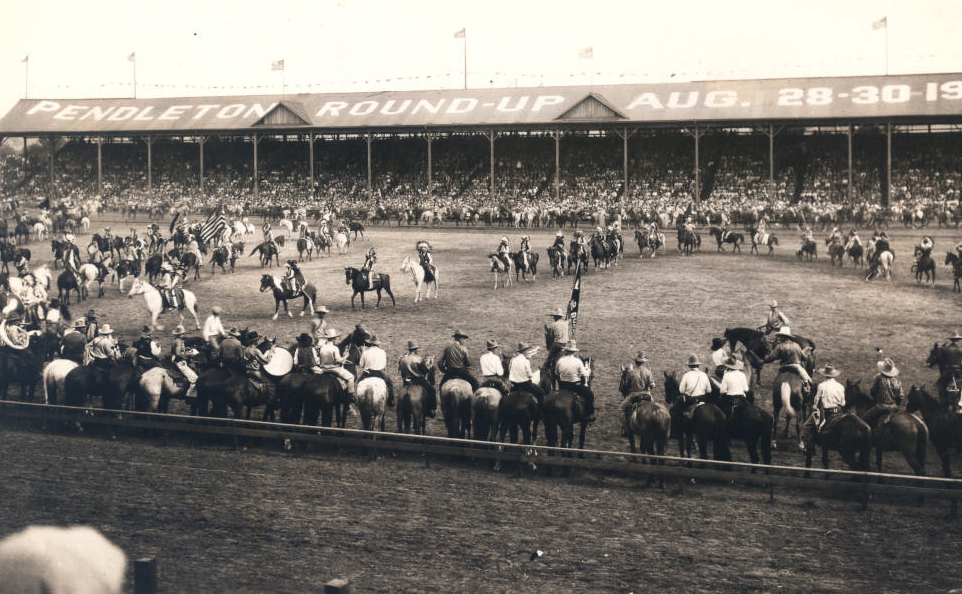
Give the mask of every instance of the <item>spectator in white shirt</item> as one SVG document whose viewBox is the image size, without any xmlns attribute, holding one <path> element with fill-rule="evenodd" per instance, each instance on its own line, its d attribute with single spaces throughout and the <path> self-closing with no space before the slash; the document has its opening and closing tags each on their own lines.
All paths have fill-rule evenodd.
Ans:
<svg viewBox="0 0 962 594">
<path fill-rule="evenodd" d="M 486 351 L 480 358 L 480 369 L 482 377 L 482 382 L 481 387 L 490 387 L 501 391 L 503 396 L 509 390 L 504 379 L 505 373 L 501 356 L 499 351 L 501 347 L 496 340 L 488 339 L 486 346 Z"/>
<path fill-rule="evenodd" d="M 533 395 L 540 405 L 544 398 L 544 393 L 542 389 L 532 381 L 533 373 L 528 355 L 532 348 L 527 342 L 520 342 L 514 356 L 509 363 L 509 370 L 508 377 L 513 391 L 526 391 Z"/>
<path fill-rule="evenodd" d="M 731 397 L 746 397 L 750 389 L 747 378 L 742 370 L 744 367 L 743 363 L 733 357 L 728 357 L 723 364 L 726 370 L 721 382 L 719 389 L 721 394 Z"/>
<path fill-rule="evenodd" d="M 387 357 L 385 351 L 381 348 L 376 334 L 371 334 L 364 342 L 364 349 L 359 360 L 358 367 L 362 371 L 357 381 L 359 383 L 364 379 L 370 377 L 377 377 L 383 380 L 387 387 L 388 395 L 387 406 L 394 406 L 394 392 L 392 380 L 386 375 Z"/>
<path fill-rule="evenodd" d="M 214 306 L 211 311 L 211 315 L 205 321 L 202 333 L 204 340 L 208 342 L 215 353 L 219 347 L 220 339 L 228 335 L 222 324 L 220 317 L 222 311 L 219 306 Z"/>
</svg>

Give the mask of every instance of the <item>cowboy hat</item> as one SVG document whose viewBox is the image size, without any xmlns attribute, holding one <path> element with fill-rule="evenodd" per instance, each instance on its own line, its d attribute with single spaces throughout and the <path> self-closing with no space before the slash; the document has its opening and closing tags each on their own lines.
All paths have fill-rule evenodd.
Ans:
<svg viewBox="0 0 962 594">
<path fill-rule="evenodd" d="M 562 350 L 569 352 L 579 352 L 580 349 L 577 346 L 575 340 L 569 340 L 565 345 Z"/>
<path fill-rule="evenodd" d="M 953 341 L 962 340 L 962 334 L 957 330 L 956 329 L 955 334 L 955 335 L 948 338 L 949 340 Z"/>
<path fill-rule="evenodd" d="M 454 339 L 461 338 L 469 338 L 469 336 L 461 331 L 460 329 L 456 329 L 453 335 L 452 335 Z"/>
<path fill-rule="evenodd" d="M 314 315 L 324 314 L 329 313 L 329 309 L 322 305 L 317 307 L 315 310 Z"/>
<path fill-rule="evenodd" d="M 375 346 L 380 345 L 379 341 L 376 334 L 369 334 L 365 339 L 365 344 Z"/>
<path fill-rule="evenodd" d="M 560 230 L 556 232 L 556 237 L 564 237 L 564 235 L 562 231 Z"/>
<path fill-rule="evenodd" d="M 151 334 L 151 329 L 149 326 L 145 325 L 142 327 L 141 334 L 143 336 L 150 336 Z"/>
<path fill-rule="evenodd" d="M 231 336 L 235 337 L 239 337 L 241 335 L 240 330 L 236 327 L 230 327 L 230 328 L 227 333 Z"/>
<path fill-rule="evenodd" d="M 818 370 L 819 374 L 831 378 L 837 377 L 841 372 L 831 364 L 828 364 Z"/>
<path fill-rule="evenodd" d="M 186 333 L 185 327 L 181 324 L 180 324 L 173 329 L 172 333 L 174 336 L 178 336 Z"/>
<path fill-rule="evenodd" d="M 108 323 L 105 323 L 104 325 L 99 328 L 99 334 L 102 335 L 109 335 L 113 333 L 113 330 Z"/>
<path fill-rule="evenodd" d="M 219 315 L 223 312 L 222 311 L 221 307 L 217 306 L 213 306 L 215 307 L 212 307 L 211 311 L 213 315 Z"/>
<path fill-rule="evenodd" d="M 701 365 L 700 359 L 698 358 L 697 354 L 692 353 L 689 357 L 687 363 L 687 367 L 696 367 Z"/>
<path fill-rule="evenodd" d="M 770 306 L 771 308 L 775 308 L 779 307 L 777 300 L 773 300 L 772 302 L 771 300 Z"/>
<path fill-rule="evenodd" d="M 562 308 L 561 307 L 557 307 L 552 313 L 546 314 L 546 315 L 554 317 L 564 317 L 564 312 Z"/>
<path fill-rule="evenodd" d="M 879 373 L 888 377 L 894 377 L 898 375 L 899 371 L 891 358 L 886 358 L 883 360 L 877 362 L 877 368 Z"/>
<path fill-rule="evenodd" d="M 531 348 L 531 345 L 523 341 L 518 343 L 518 347 L 516 350 L 517 353 L 523 353 Z"/>
<path fill-rule="evenodd" d="M 727 357 L 723 363 L 724 366 L 728 369 L 735 370 L 739 370 L 744 367 L 743 363 L 739 360 L 732 357 Z"/>
<path fill-rule="evenodd" d="M 419 345 L 413 340 L 409 340 L 407 343 L 407 349 L 410 351 L 419 349 Z"/>
<path fill-rule="evenodd" d="M 335 338 L 339 336 L 339 333 L 333 328 L 327 328 L 322 336 L 323 338 L 327 339 L 331 339 Z"/>
<path fill-rule="evenodd" d="M 793 336 L 790 330 L 790 327 L 786 326 L 782 326 L 776 333 L 776 336 L 782 336 L 791 338 Z"/>
<path fill-rule="evenodd" d="M 711 350 L 715 351 L 723 347 L 727 340 L 723 338 L 719 338 L 715 337 L 717 338 L 712 338 L 711 345 Z"/>
<path fill-rule="evenodd" d="M 641 350 L 635 355 L 634 359 L 635 363 L 639 364 L 643 364 L 649 361 L 649 360 L 644 354 Z"/>
<path fill-rule="evenodd" d="M 297 342 L 298 346 L 304 347 L 308 347 L 312 345 L 313 341 L 312 337 L 306 333 L 302 333 L 297 337 Z"/>
<path fill-rule="evenodd" d="M 488 350 L 492 350 L 500 347 L 496 340 L 492 339 L 488 339 L 486 343 L 486 349 Z"/>
</svg>

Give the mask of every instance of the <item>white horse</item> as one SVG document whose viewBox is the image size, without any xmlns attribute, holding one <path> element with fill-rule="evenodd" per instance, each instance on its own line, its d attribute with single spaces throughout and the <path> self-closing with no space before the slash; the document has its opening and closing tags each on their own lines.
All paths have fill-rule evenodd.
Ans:
<svg viewBox="0 0 962 594">
<path fill-rule="evenodd" d="M 334 238 L 334 242 L 340 256 L 346 253 L 350 242 L 348 236 L 342 232 L 337 232 Z"/>
<path fill-rule="evenodd" d="M 103 284 L 100 280 L 101 269 L 91 263 L 83 263 L 78 269 L 79 276 L 78 283 L 81 289 L 81 298 L 86 299 L 89 294 L 89 287 L 92 282 L 98 281 L 98 297 L 103 297 L 104 293 Z"/>
<path fill-rule="evenodd" d="M 431 284 L 435 289 L 435 297 L 437 300 L 439 290 L 438 275 L 437 268 L 435 267 L 434 279 L 425 283 L 425 269 L 408 256 L 402 261 L 401 272 L 410 272 L 416 288 L 416 293 L 414 301 L 416 303 L 421 300 L 421 288 L 426 285 L 424 299 L 429 299 Z"/>
<path fill-rule="evenodd" d="M 49 293 L 51 281 L 51 272 L 47 266 L 40 266 L 31 272 L 37 283 L 41 286 Z M 22 277 L 8 277 L 8 285 L 10 292 L 16 295 L 22 294 L 24 286 Z"/>
<path fill-rule="evenodd" d="M 90 225 L 90 221 L 89 217 L 85 216 L 83 216 L 80 221 L 81 226 L 82 226 L 85 231 L 89 230 Z"/>
<path fill-rule="evenodd" d="M 289 235 L 292 235 L 294 230 L 294 223 L 288 219 L 284 218 L 279 221 L 279 226 L 287 229 Z"/>
<path fill-rule="evenodd" d="M 356 387 L 356 405 L 361 417 L 363 428 L 366 430 L 385 431 L 385 409 L 387 398 L 387 385 L 380 377 L 369 377 L 360 381 Z"/>
<path fill-rule="evenodd" d="M 68 359 L 55 359 L 44 368 L 42 376 L 44 389 L 44 404 L 55 404 L 62 403 L 65 392 L 64 384 L 67 374 L 73 369 L 79 366 L 76 362 Z"/>
<path fill-rule="evenodd" d="M 37 240 L 43 240 L 47 237 L 48 231 L 46 225 L 42 222 L 37 221 L 33 226 L 33 232 Z"/>
<path fill-rule="evenodd" d="M 155 367 L 142 374 L 139 384 L 141 398 L 134 409 L 145 410 L 149 412 L 167 412 L 168 405 L 171 398 L 183 398 L 189 386 L 178 387 L 174 381 L 170 371 L 162 367 Z"/>
<path fill-rule="evenodd" d="M 231 234 L 232 236 L 236 235 L 240 236 L 244 236 L 247 231 L 247 226 L 243 222 L 234 220 L 230 226 Z"/>
<path fill-rule="evenodd" d="M 150 315 L 150 327 L 159 330 L 163 330 L 163 327 L 157 323 L 157 319 L 163 310 L 163 300 L 159 291 L 149 283 L 140 279 L 135 279 L 128 294 L 129 299 L 138 294 L 143 294 L 148 311 Z M 197 329 L 201 328 L 197 314 L 197 301 L 194 293 L 186 289 L 182 289 L 183 295 L 184 306 L 192 315 L 195 320 L 195 324 Z"/>
<path fill-rule="evenodd" d="M 890 251 L 886 250 L 879 254 L 876 267 L 869 272 L 865 280 L 870 280 L 875 277 L 876 272 L 878 278 L 883 278 L 889 282 L 891 279 L 891 272 L 894 261 L 894 254 Z"/>
<path fill-rule="evenodd" d="M 512 283 L 510 258 L 507 267 L 501 259 L 495 255 L 490 255 L 491 271 L 494 276 L 494 289 L 497 289 L 499 281 L 500 280 L 504 288 L 509 287 Z"/>
</svg>

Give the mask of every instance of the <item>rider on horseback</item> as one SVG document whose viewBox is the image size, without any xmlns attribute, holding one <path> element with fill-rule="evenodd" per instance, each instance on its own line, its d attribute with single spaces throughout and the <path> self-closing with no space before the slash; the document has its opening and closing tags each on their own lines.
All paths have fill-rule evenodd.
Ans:
<svg viewBox="0 0 962 594">
<path fill-rule="evenodd" d="M 38 284 L 34 275 L 28 273 L 23 279 L 23 288 L 19 297 L 25 308 L 25 317 L 27 321 L 33 320 L 38 321 L 43 320 L 45 316 L 44 307 L 47 302 L 47 293 L 44 287 Z"/>
<path fill-rule="evenodd" d="M 861 246 L 861 240 L 856 229 L 852 228 L 848 234 L 848 238 L 845 244 L 845 250 L 847 251 L 853 247 L 857 246 Z"/>
<path fill-rule="evenodd" d="M 431 254 L 431 246 L 429 242 L 423 240 L 418 242 L 416 246 L 418 254 L 419 262 L 425 272 L 426 276 L 429 275 L 435 278 L 437 277 L 437 270 L 433 263 L 433 258 Z"/>
<path fill-rule="evenodd" d="M 565 247 L 564 236 L 563 232 L 560 230 L 556 232 L 555 240 L 551 247 L 559 251 L 563 255 Z"/>
<path fill-rule="evenodd" d="M 531 364 L 529 358 L 529 354 L 533 354 L 536 348 L 525 342 L 520 342 L 514 356 L 510 359 L 509 368 L 508 380 L 514 391 L 525 391 L 534 396 L 540 406 L 543 402 L 545 394 L 541 387 L 533 382 L 534 373 L 531 368 Z"/>
<path fill-rule="evenodd" d="M 830 235 L 828 239 L 828 243 L 831 244 L 842 243 L 842 236 L 840 231 L 838 227 L 834 226 Z"/>
<path fill-rule="evenodd" d="M 934 241 L 931 236 L 926 235 L 921 239 L 920 243 L 916 246 L 915 251 L 916 258 L 915 261 L 915 266 L 917 267 L 919 262 L 923 259 L 931 257 L 932 250 L 934 249 Z"/>
<path fill-rule="evenodd" d="M 373 246 L 365 253 L 365 261 L 360 271 L 365 275 L 366 282 L 367 281 L 369 290 L 374 290 L 374 284 L 375 274 L 373 271 L 377 258 L 375 249 Z"/>
<path fill-rule="evenodd" d="M 146 325 L 143 325 L 140 338 L 131 345 L 136 351 L 136 356 L 137 366 L 144 371 L 160 364 L 158 357 L 160 353 L 160 346 L 153 340 L 150 327 Z"/>
<path fill-rule="evenodd" d="M 495 339 L 488 339 L 486 345 L 486 352 L 481 356 L 479 361 L 482 378 L 481 387 L 488 387 L 496 389 L 502 393 L 502 395 L 506 395 L 509 390 L 508 386 L 503 378 L 505 374 L 502 358 L 498 352 L 500 346 Z"/>
<path fill-rule="evenodd" d="M 341 355 L 340 351 L 334 341 L 340 334 L 332 328 L 328 328 L 323 336 L 324 342 L 318 350 L 319 366 L 321 373 L 329 373 L 337 376 L 345 387 L 347 393 L 353 396 L 355 392 L 355 388 L 354 375 L 343 367 L 346 357 Z M 310 341 L 310 337 L 305 334 L 305 335 Z"/>
<path fill-rule="evenodd" d="M 425 391 L 427 396 L 425 410 L 425 416 L 435 418 L 436 400 L 435 388 L 428 379 L 429 370 L 424 360 L 418 353 L 419 347 L 415 341 L 409 340 L 407 344 L 408 353 L 400 357 L 398 363 L 398 370 L 402 378 L 402 384 L 419 384 Z"/>
<path fill-rule="evenodd" d="M 357 366 L 361 371 L 357 381 L 359 382 L 368 377 L 376 377 L 382 379 L 386 386 L 388 394 L 387 405 L 394 406 L 394 391 L 393 382 L 386 374 L 387 357 L 385 352 L 380 346 L 380 342 L 375 334 L 371 334 L 366 339 L 364 343 L 364 348 Z"/>
<path fill-rule="evenodd" d="M 164 262 L 161 267 L 161 280 L 158 285 L 163 297 L 163 309 L 162 313 L 177 308 L 178 304 L 176 296 L 176 290 L 180 277 L 170 263 Z"/>
<path fill-rule="evenodd" d="M 711 393 L 711 385 L 708 375 L 700 369 L 701 362 L 697 355 L 693 353 L 688 358 L 687 365 L 689 369 L 682 377 L 679 384 L 679 393 L 680 397 L 671 408 L 683 410 L 685 417 L 689 419 L 696 406 L 704 402 L 706 397 Z"/>
<path fill-rule="evenodd" d="M 263 366 L 270 363 L 275 351 L 275 345 L 272 343 L 270 349 L 265 353 L 260 350 L 257 346 L 257 342 L 260 337 L 256 331 L 252 331 L 247 335 L 244 353 L 245 369 L 248 380 L 254 387 L 263 391 L 269 384 L 262 371 Z"/>
<path fill-rule="evenodd" d="M 269 222 L 265 221 L 262 227 L 264 242 L 272 245 L 276 253 L 279 253 L 279 249 L 274 237 L 273 232 L 271 226 Z"/>
<path fill-rule="evenodd" d="M 836 420 L 841 417 L 842 410 L 845 405 L 845 387 L 835 379 L 841 372 L 832 365 L 828 364 L 819 370 L 819 374 L 827 379 L 819 383 L 817 391 L 813 404 L 814 411 L 803 425 L 799 447 L 803 452 L 813 450 L 816 430 L 818 424 L 818 433 L 822 432 L 830 421 Z"/>
<path fill-rule="evenodd" d="M 521 237 L 520 244 L 520 252 L 522 256 L 523 266 L 524 271 L 528 271 L 529 269 L 530 238 L 527 234 Z"/>
<path fill-rule="evenodd" d="M 293 296 L 298 296 L 303 288 L 304 284 L 304 278 L 295 260 L 287 260 L 285 267 L 285 273 L 283 279 L 283 283 Z"/>
<path fill-rule="evenodd" d="M 773 300 L 770 304 L 770 311 L 765 323 L 759 329 L 767 335 L 776 332 L 783 327 L 790 326 L 790 322 L 786 315 L 779 309 L 779 305 L 777 301 Z"/>
<path fill-rule="evenodd" d="M 898 377 L 899 371 L 890 357 L 877 362 L 878 372 L 875 377 L 870 392 L 870 396 L 875 405 L 860 416 L 874 430 L 879 419 L 885 415 L 898 411 L 904 395 L 901 383 Z"/>
<path fill-rule="evenodd" d="M 587 384 L 590 374 L 590 370 L 585 364 L 583 360 L 575 354 L 580 350 L 574 340 L 569 340 L 563 349 L 564 355 L 560 358 L 555 366 L 555 374 L 558 379 L 558 390 L 565 389 L 578 395 L 584 401 L 584 422 L 591 423 L 596 421 L 594 402 L 594 395 L 591 389 Z"/>
<path fill-rule="evenodd" d="M 88 345 L 85 359 L 89 359 L 89 365 L 103 369 L 111 365 L 113 361 L 119 358 L 118 346 L 116 340 L 112 337 L 113 331 L 109 324 L 106 323 L 98 329 L 98 334 Z"/>
<path fill-rule="evenodd" d="M 510 271 L 509 250 L 509 243 L 507 237 L 501 236 L 496 252 L 497 257 L 502 261 L 505 271 Z"/>
<path fill-rule="evenodd" d="M 440 385 L 451 379 L 462 379 L 470 384 L 472 392 L 476 391 L 479 385 L 470 370 L 471 361 L 463 342 L 470 337 L 459 330 L 455 330 L 453 337 L 455 341 L 446 346 L 439 362 L 439 367 L 443 373 Z"/>
<path fill-rule="evenodd" d="M 629 437 L 629 423 L 631 415 L 636 406 L 642 402 L 652 401 L 651 392 L 655 385 L 651 372 L 647 365 L 649 360 L 640 350 L 634 358 L 635 366 L 629 369 L 627 373 L 626 385 L 622 385 L 622 393 L 625 397 L 621 404 L 621 408 L 624 417 L 623 421 L 622 436 Z"/>
<path fill-rule="evenodd" d="M 196 394 L 196 383 L 198 376 L 196 372 L 188 366 L 189 353 L 185 342 L 182 337 L 186 332 L 184 325 L 180 324 L 172 331 L 174 339 L 171 349 L 171 361 L 184 376 L 187 380 L 189 385 L 185 398 L 193 398 Z"/>
<path fill-rule="evenodd" d="M 775 335 L 776 344 L 771 353 L 764 360 L 765 364 L 776 360 L 780 362 L 781 367 L 795 371 L 803 381 L 802 388 L 803 393 L 809 392 L 811 385 L 811 378 L 802 364 L 806 356 L 801 346 L 794 339 L 788 326 L 782 326 Z"/>
<path fill-rule="evenodd" d="M 949 337 L 949 343 L 941 346 L 942 356 L 942 363 L 944 370 L 942 382 L 947 395 L 957 395 L 958 399 L 953 402 L 947 402 L 946 405 L 955 405 L 958 409 L 962 409 L 962 333 L 956 331 L 954 336 Z"/>
</svg>

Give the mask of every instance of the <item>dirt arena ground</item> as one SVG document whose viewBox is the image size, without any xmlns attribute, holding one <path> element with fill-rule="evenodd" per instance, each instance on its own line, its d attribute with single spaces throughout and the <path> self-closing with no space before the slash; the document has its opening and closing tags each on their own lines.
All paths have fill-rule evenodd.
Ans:
<svg viewBox="0 0 962 594">
<path fill-rule="evenodd" d="M 131 440 L 109 443 L 97 438 L 60 437 L 5 431 L 0 436 L 5 481 L 0 481 L 0 495 L 7 504 L 0 529 L 4 534 L 31 522 L 95 524 L 134 556 L 157 555 L 166 591 L 312 591 L 332 577 L 351 576 L 358 591 L 462 592 L 815 591 L 939 592 L 961 585 L 954 550 L 960 524 L 944 522 L 945 505 L 932 504 L 919 508 L 880 503 L 860 513 L 854 503 L 797 492 L 777 495 L 773 505 L 764 494 L 734 487 L 710 486 L 645 490 L 632 480 L 582 473 L 569 480 L 499 474 L 461 464 L 432 465 L 390 457 L 371 462 L 352 455 L 289 456 L 271 450 L 234 452 L 221 448 Z M 610 271 L 585 275 L 577 340 L 584 353 L 595 357 L 599 421 L 588 430 L 587 448 L 627 449 L 620 432 L 617 386 L 620 369 L 640 349 L 649 354 L 657 380 L 663 370 L 682 370 L 690 351 L 706 358 L 710 339 L 728 327 L 760 325 L 775 298 L 792 320 L 792 330 L 816 341 L 820 360 L 842 368 L 842 379 L 872 380 L 876 346 L 895 359 L 906 385 L 935 382 L 936 373 L 923 365 L 930 346 L 959 327 L 960 296 L 950 292 L 950 270 L 940 265 L 937 287 L 918 287 L 909 274 L 911 247 L 922 232 L 892 230 L 897 265 L 893 282 L 863 282 L 864 272 L 796 260 L 797 232 L 776 230 L 782 245 L 772 257 L 715 253 L 713 243 L 688 259 L 669 246 L 665 257 L 639 260 L 634 243 L 626 245 L 627 258 Z M 542 345 L 545 314 L 567 302 L 572 279 L 552 280 L 545 252 L 554 232 L 531 232 L 532 243 L 543 259 L 537 281 L 494 291 L 486 257 L 506 230 L 368 229 L 367 239 L 353 244 L 348 256 L 323 256 L 301 266 L 308 281 L 316 284 L 332 325 L 345 332 L 359 322 L 377 333 L 391 360 L 402 354 L 407 339 L 417 340 L 426 354 L 439 354 L 455 327 L 472 335 L 467 347 L 476 358 L 488 337 L 510 346 L 522 340 Z M 308 326 L 305 318 L 270 320 L 273 299 L 256 291 L 261 269 L 245 255 L 235 274 L 189 282 L 201 305 L 201 323 L 213 304 L 225 308 L 225 325 L 246 326 L 288 342 Z M 380 270 L 391 274 L 398 306 L 352 311 L 342 266 L 360 266 L 368 245 L 377 246 Z M 430 239 L 441 274 L 441 299 L 413 305 L 413 285 L 398 268 L 420 238 Z M 114 285 L 105 297 L 72 308 L 78 316 L 91 306 L 127 340 L 133 340 L 147 317 L 141 298 L 122 299 Z M 774 463 L 801 465 L 793 437 L 780 440 Z M 935 232 L 938 264 L 960 232 Z M 772 369 L 766 368 L 758 400 L 769 410 Z M 905 461 L 886 455 L 886 471 L 907 472 Z M 176 318 L 167 313 L 161 343 L 167 348 Z M 35 263 L 49 257 L 49 249 L 34 243 Z M 937 457 L 929 450 L 929 474 L 939 474 Z M 440 418 L 429 425 L 429 434 L 444 434 Z M 736 460 L 748 460 L 743 448 L 733 445 Z M 538 548 L 546 553 L 532 563 L 528 555 Z M 281 255 L 297 258 L 290 243 Z M 512 248 L 521 234 L 511 229 Z M 112 221 L 114 232 L 129 227 Z"/>
</svg>

